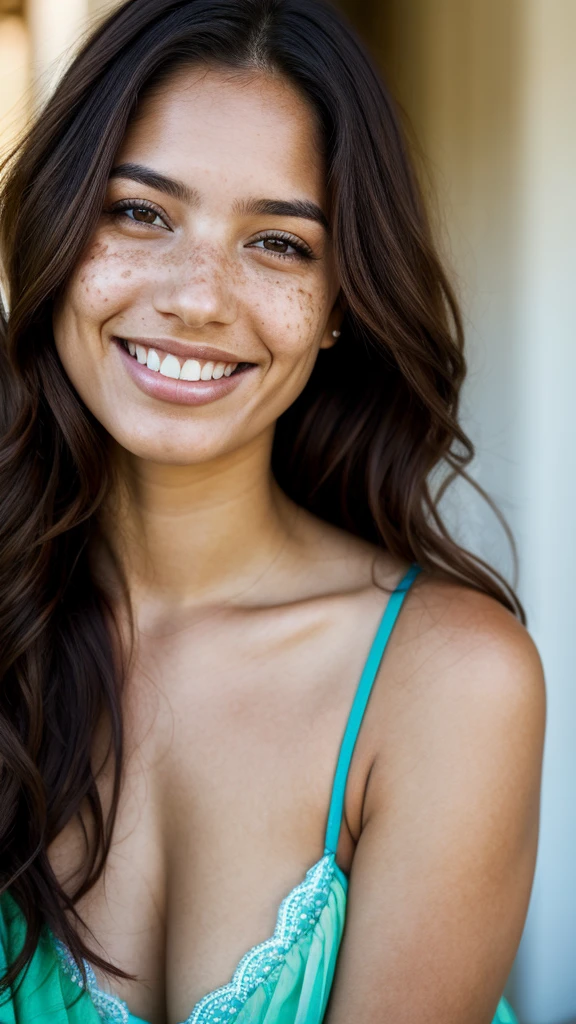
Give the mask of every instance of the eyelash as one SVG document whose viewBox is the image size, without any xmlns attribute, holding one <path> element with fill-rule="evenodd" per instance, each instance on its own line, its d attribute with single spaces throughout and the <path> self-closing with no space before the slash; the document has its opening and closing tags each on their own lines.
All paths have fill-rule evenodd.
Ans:
<svg viewBox="0 0 576 1024">
<path fill-rule="evenodd" d="M 154 213 L 161 219 L 163 219 L 162 213 L 158 210 L 156 206 L 148 201 L 144 200 L 136 202 L 132 200 L 122 200 L 114 204 L 107 212 L 112 216 L 119 217 L 131 210 L 149 210 Z M 135 221 L 133 218 L 128 218 L 134 223 L 141 224 L 145 227 L 158 227 L 158 225 L 153 225 Z"/>
<path fill-rule="evenodd" d="M 316 259 L 312 251 L 306 244 L 296 237 L 288 233 L 280 231 L 270 230 L 261 233 L 248 244 L 255 247 L 256 242 L 276 239 L 291 246 L 297 252 L 288 254 L 275 253 L 270 250 L 262 250 L 275 257 L 286 260 L 295 259 L 307 259 L 311 260 Z"/>
<path fill-rule="evenodd" d="M 310 248 L 301 240 L 289 233 L 276 230 L 270 230 L 261 233 L 249 243 L 248 247 L 252 246 L 256 247 L 255 243 L 272 239 L 276 239 L 289 245 L 296 251 L 292 253 L 276 253 L 270 250 L 261 249 L 273 257 L 285 260 L 296 260 L 301 259 L 312 260 L 317 259 Z M 119 218 L 131 211 L 138 210 L 150 210 L 163 220 L 163 215 L 155 205 L 145 200 L 136 202 L 132 200 L 121 200 L 113 205 L 110 209 L 106 211 L 109 215 Z M 158 228 L 160 226 L 136 221 L 132 218 L 128 218 L 134 223 L 146 227 Z"/>
</svg>

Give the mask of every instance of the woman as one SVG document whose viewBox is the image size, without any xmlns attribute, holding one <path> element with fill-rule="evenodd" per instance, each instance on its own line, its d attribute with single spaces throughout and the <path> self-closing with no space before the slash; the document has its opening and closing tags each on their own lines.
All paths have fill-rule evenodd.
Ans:
<svg viewBox="0 0 576 1024">
<path fill-rule="evenodd" d="M 1 658 L 3 1020 L 303 1024 L 423 1020 L 473 1024 L 514 1019 L 500 996 L 522 932 L 535 863 L 544 708 L 541 666 L 515 596 L 498 574 L 457 544 L 444 527 L 429 479 L 437 466 L 463 475 L 474 450 L 456 420 L 464 368 L 460 315 L 435 250 L 392 102 L 358 42 L 334 11 L 317 0 L 130 0 L 90 38 L 24 142 L 4 182 L 3 247 L 10 312 L 2 352 Z"/>
</svg>

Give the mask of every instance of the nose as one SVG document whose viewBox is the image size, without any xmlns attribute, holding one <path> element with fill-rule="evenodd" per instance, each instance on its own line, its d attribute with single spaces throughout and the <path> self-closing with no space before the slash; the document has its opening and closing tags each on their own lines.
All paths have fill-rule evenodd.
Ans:
<svg viewBox="0 0 576 1024">
<path fill-rule="evenodd" d="M 159 267 L 154 293 L 154 304 L 157 311 L 165 316 L 176 317 L 185 325 L 192 328 L 200 328 L 210 324 L 231 324 L 236 320 L 238 303 L 234 288 L 234 277 L 225 254 L 215 249 L 210 251 L 203 249 Z"/>
</svg>

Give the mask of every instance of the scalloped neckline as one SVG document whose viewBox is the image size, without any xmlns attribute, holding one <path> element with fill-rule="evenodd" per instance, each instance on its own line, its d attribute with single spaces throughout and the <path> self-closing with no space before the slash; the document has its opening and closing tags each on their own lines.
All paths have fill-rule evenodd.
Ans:
<svg viewBox="0 0 576 1024">
<path fill-rule="evenodd" d="M 229 982 L 205 994 L 194 1006 L 190 1014 L 181 1024 L 211 1024 L 216 1012 L 231 1014 L 229 1020 L 233 1021 L 257 987 L 271 976 L 282 965 L 288 952 L 303 935 L 315 926 L 328 900 L 335 878 L 347 893 L 348 878 L 336 862 L 334 853 L 325 851 L 324 855 L 308 869 L 303 880 L 294 887 L 280 903 L 273 935 L 254 946 L 244 954 L 235 969 Z M 149 1024 L 142 1018 L 136 1017 L 121 998 L 100 988 L 93 970 L 88 962 L 84 961 L 87 984 L 83 982 L 82 976 L 65 944 L 52 935 L 52 939 L 63 971 L 76 984 L 87 991 L 99 1015 L 106 1024 Z"/>
</svg>

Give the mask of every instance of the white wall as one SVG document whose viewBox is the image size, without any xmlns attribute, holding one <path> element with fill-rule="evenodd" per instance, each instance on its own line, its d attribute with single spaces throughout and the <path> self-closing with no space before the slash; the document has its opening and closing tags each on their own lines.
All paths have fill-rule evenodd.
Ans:
<svg viewBox="0 0 576 1024">
<path fill-rule="evenodd" d="M 576 708 L 576 306 L 576 4 L 571 0 L 526 0 L 525 42 L 526 60 L 522 160 L 519 180 L 522 221 L 518 324 L 526 357 L 517 366 L 522 404 L 520 457 L 522 461 L 521 543 L 524 554 L 523 591 L 547 672 L 549 709 L 539 864 L 530 917 L 518 963 L 519 1005 L 528 1024 L 544 1024 L 576 1018 Z"/>
<path fill-rule="evenodd" d="M 544 662 L 549 699 L 539 858 L 529 917 L 509 991 L 524 1024 L 553 1024 L 576 1019 L 576 480 L 576 6 L 574 0 L 416 0 L 381 5 L 380 39 L 393 88 L 397 89 L 431 163 L 446 224 L 449 255 L 458 280 L 467 318 L 470 376 L 464 398 L 464 421 L 479 449 L 475 476 L 504 509 L 517 536 L 520 558 L 520 594 Z M 472 545 L 509 574 L 510 564 L 502 531 L 476 500 L 459 495 Z"/>
</svg>

